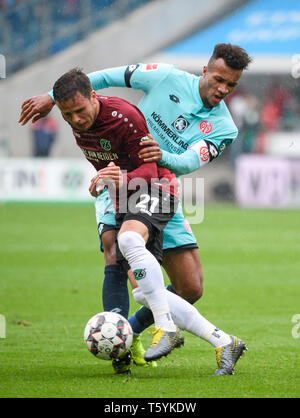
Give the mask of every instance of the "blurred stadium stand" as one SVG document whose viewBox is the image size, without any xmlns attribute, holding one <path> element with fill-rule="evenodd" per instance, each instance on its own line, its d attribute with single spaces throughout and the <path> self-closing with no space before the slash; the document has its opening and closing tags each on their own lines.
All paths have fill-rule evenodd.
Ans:
<svg viewBox="0 0 300 418">
<path fill-rule="evenodd" d="M 126 15 L 141 6 L 154 0 L 66 0 L 62 1 L 46 0 L 31 0 L 15 1 L 3 2 L 0 16 L 1 26 L 0 51 L 7 57 L 7 74 L 11 74 L 33 63 L 63 50 L 73 44 L 83 39 L 96 30 Z"/>
<path fill-rule="evenodd" d="M 51 22 L 47 17 L 42 25 L 41 20 L 36 18 L 32 9 L 33 5 L 45 6 L 47 13 L 67 12 L 67 9 L 60 9 L 59 4 L 67 4 L 66 0 L 60 2 L 36 0 L 29 0 L 3 10 L 0 15 L 2 19 L 11 11 L 25 10 L 27 6 L 30 12 L 23 14 L 24 24 L 19 32 L 16 22 L 7 23 L 20 45 L 30 32 L 31 22 L 37 22 L 52 38 L 51 42 L 46 37 L 44 42 L 36 41 L 31 52 L 29 47 L 27 59 L 20 46 L 15 58 L 10 52 L 6 56 L 7 66 L 13 65 L 16 71 L 12 74 L 7 70 L 6 79 L 2 79 L 0 83 L 0 153 L 16 157 L 31 156 L 32 152 L 30 126 L 22 127 L 17 124 L 21 104 L 26 98 L 49 91 L 58 77 L 72 67 L 79 66 L 88 72 L 113 66 L 129 64 L 148 59 L 148 57 L 201 27 L 228 13 L 245 2 L 245 0 L 211 0 L 208 5 L 206 0 L 155 0 L 144 2 L 136 0 L 116 0 L 108 7 L 101 9 L 106 17 L 106 24 L 97 29 L 85 31 L 73 22 L 68 25 L 62 16 Z M 56 108 L 52 113 L 58 117 L 59 131 L 52 155 L 56 157 L 65 156 L 74 157 L 81 156 L 81 152 L 74 146 L 70 129 L 62 120 Z M 63 46 L 58 34 L 65 30 L 62 36 L 66 38 L 65 46 L 72 36 L 74 39 L 82 35 L 83 39 L 54 54 L 30 64 L 30 57 L 39 52 L 46 55 Z M 110 89 L 102 94 L 118 95 L 137 104 L 141 93 L 127 89 Z M 10 38 L 9 32 L 5 32 L 1 24 L 1 40 L 5 37 Z M 26 61 L 27 65 L 18 71 L 17 62 Z M 108 5 L 108 1 L 98 0 L 97 4 Z M 82 28 L 86 27 L 86 19 L 82 18 Z M 96 20 L 101 14 L 95 12 Z M 72 17 L 75 21 L 80 17 Z M 111 23 L 107 23 L 109 16 Z M 129 5 L 132 6 L 129 14 Z M 80 5 L 86 2 L 80 1 Z"/>
</svg>

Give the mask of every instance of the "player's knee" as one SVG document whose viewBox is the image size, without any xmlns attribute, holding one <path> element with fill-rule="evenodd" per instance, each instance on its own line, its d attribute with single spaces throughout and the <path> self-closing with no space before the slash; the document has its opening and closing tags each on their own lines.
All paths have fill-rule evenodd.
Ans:
<svg viewBox="0 0 300 418">
<path fill-rule="evenodd" d="M 118 242 L 119 248 L 122 254 L 125 258 L 129 257 L 131 253 L 138 252 L 138 251 L 141 247 L 144 248 L 145 246 L 145 242 L 143 238 L 139 233 L 132 231 L 125 231 L 118 235 Z"/>
</svg>

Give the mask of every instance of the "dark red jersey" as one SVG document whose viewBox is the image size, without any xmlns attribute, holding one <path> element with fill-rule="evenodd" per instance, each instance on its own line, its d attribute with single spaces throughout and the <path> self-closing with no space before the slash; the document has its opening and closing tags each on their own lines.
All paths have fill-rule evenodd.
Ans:
<svg viewBox="0 0 300 418">
<path fill-rule="evenodd" d="M 82 132 L 72 127 L 77 144 L 82 150 L 85 156 L 94 166 L 97 171 L 107 166 L 112 161 L 123 170 L 127 170 L 127 185 L 132 178 L 144 178 L 149 185 L 154 180 L 165 179 L 159 187 L 172 194 L 177 194 L 177 185 L 176 176 L 167 169 L 159 166 L 155 163 L 146 163 L 138 157 L 141 139 L 147 136 L 149 132 L 145 119 L 143 115 L 138 108 L 121 98 L 104 96 L 96 96 L 100 104 L 100 109 L 97 117 L 93 125 L 89 130 Z M 168 186 L 171 182 L 172 187 Z"/>
</svg>

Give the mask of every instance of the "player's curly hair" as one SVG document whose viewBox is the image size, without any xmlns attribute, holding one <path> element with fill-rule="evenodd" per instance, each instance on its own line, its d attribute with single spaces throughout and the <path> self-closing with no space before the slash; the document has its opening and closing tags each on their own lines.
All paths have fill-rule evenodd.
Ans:
<svg viewBox="0 0 300 418">
<path fill-rule="evenodd" d="M 252 59 L 243 48 L 229 43 L 220 43 L 215 45 L 213 53 L 209 61 L 209 65 L 213 61 L 220 58 L 224 59 L 225 63 L 230 67 L 237 70 L 242 70 L 247 69 L 248 65 L 252 62 Z"/>
<path fill-rule="evenodd" d="M 88 77 L 80 68 L 76 67 L 61 76 L 55 83 L 53 87 L 53 93 L 55 101 L 62 102 L 74 97 L 77 93 L 77 92 L 81 93 L 84 97 L 89 98 L 91 97 L 92 87 L 90 81 Z"/>
</svg>

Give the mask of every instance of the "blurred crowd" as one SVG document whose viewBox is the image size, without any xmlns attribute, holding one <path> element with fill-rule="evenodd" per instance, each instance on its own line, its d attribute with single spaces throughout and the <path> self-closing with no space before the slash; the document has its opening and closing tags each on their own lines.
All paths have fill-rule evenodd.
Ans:
<svg viewBox="0 0 300 418">
<path fill-rule="evenodd" d="M 0 51 L 7 57 L 6 68 L 7 74 L 11 74 L 22 69 L 34 62 L 56 53 L 83 39 L 94 31 L 127 14 L 131 11 L 152 0 L 91 0 L 87 1 L 77 0 L 0 0 L 1 25 L 0 36 Z"/>
<path fill-rule="evenodd" d="M 247 91 L 241 88 L 236 90 L 226 101 L 234 120 L 238 127 L 239 131 L 239 140 L 234 143 L 232 147 L 231 156 L 233 162 L 240 153 L 263 153 L 265 150 L 267 135 L 273 132 L 284 131 L 300 131 L 300 89 L 290 88 L 284 87 L 281 79 L 274 77 L 271 81 L 267 88 L 261 90 L 261 94 L 255 94 L 251 93 L 251 85 L 247 86 Z"/>
</svg>

